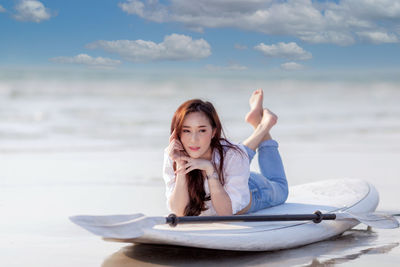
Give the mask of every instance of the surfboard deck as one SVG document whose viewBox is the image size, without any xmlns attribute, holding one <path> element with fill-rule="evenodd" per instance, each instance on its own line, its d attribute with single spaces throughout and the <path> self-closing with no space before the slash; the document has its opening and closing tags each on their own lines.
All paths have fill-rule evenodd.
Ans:
<svg viewBox="0 0 400 267">
<path fill-rule="evenodd" d="M 336 236 L 360 223 L 356 220 L 349 219 L 346 220 L 323 221 L 317 224 L 309 221 L 285 222 L 227 222 L 182 224 L 174 227 L 164 224 L 145 229 L 142 235 L 136 238 L 114 238 L 107 236 L 104 240 L 134 243 L 159 244 L 174 245 L 213 249 L 247 251 L 269 251 L 296 247 L 316 242 Z M 251 214 L 261 215 L 274 214 L 309 214 L 319 210 L 323 213 L 344 212 L 344 211 L 361 213 L 374 211 L 378 205 L 379 199 L 378 193 L 372 185 L 362 180 L 346 179 L 328 180 L 294 186 L 290 187 L 288 200 L 284 204 L 259 211 Z"/>
</svg>

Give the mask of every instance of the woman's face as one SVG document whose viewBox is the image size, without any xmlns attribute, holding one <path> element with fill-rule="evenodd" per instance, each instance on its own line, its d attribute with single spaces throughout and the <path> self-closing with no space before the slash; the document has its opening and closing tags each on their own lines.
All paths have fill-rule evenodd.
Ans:
<svg viewBox="0 0 400 267">
<path fill-rule="evenodd" d="M 201 112 L 192 112 L 187 115 L 183 122 L 182 130 L 180 134 L 180 138 L 184 148 L 191 158 L 198 158 L 211 159 L 211 149 L 210 144 L 215 132 L 212 127 L 207 117 Z"/>
</svg>

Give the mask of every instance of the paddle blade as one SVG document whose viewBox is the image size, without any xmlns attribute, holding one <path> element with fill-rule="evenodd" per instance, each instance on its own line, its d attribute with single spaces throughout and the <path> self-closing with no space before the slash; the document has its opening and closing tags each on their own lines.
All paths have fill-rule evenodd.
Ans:
<svg viewBox="0 0 400 267">
<path fill-rule="evenodd" d="M 106 238 L 131 239 L 139 237 L 143 235 L 146 229 L 151 229 L 154 225 L 166 223 L 165 217 L 147 217 L 142 214 L 134 214 L 132 215 L 119 215 L 97 216 L 84 215 L 74 216 L 70 217 L 70 220 L 88 231 L 96 235 Z"/>
<path fill-rule="evenodd" d="M 374 212 L 375 213 L 354 213 L 344 212 L 342 213 L 337 213 L 336 215 L 337 219 L 353 219 L 358 220 L 358 221 L 374 228 L 387 229 L 399 228 L 399 223 L 395 217 L 391 215 L 387 214 Z"/>
<path fill-rule="evenodd" d="M 120 215 L 101 215 L 97 216 L 91 215 L 81 215 L 71 216 L 69 219 L 73 222 L 81 226 L 83 225 L 98 226 L 107 226 L 130 221 L 141 217 L 145 217 L 145 215 L 140 213 L 136 213 L 138 214 Z"/>
</svg>

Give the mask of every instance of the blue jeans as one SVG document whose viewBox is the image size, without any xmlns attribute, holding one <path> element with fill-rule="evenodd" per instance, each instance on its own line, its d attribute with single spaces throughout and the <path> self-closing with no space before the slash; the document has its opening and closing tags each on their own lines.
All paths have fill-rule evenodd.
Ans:
<svg viewBox="0 0 400 267">
<path fill-rule="evenodd" d="M 278 149 L 278 143 L 274 140 L 266 140 L 261 143 L 258 148 L 258 158 L 261 174 L 254 172 L 250 172 L 249 182 L 248 182 L 252 197 L 250 210 L 247 212 L 249 213 L 284 203 L 288 196 L 288 185 L 282 161 Z M 256 153 L 255 151 L 245 146 L 244 146 L 248 154 L 250 163 Z"/>
</svg>

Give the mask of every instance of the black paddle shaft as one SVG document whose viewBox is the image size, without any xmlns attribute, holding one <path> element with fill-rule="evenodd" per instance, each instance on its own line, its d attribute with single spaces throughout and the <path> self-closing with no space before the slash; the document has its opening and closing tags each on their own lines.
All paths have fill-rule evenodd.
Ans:
<svg viewBox="0 0 400 267">
<path fill-rule="evenodd" d="M 205 223 L 225 221 L 242 221 L 246 222 L 263 221 L 304 221 L 311 220 L 315 223 L 319 223 L 323 220 L 336 220 L 336 214 L 323 214 L 319 211 L 317 211 L 312 214 L 293 214 L 271 215 L 245 215 L 223 216 L 183 216 L 179 217 L 174 214 L 170 214 L 166 219 L 166 223 L 173 227 L 181 223 Z"/>
</svg>

